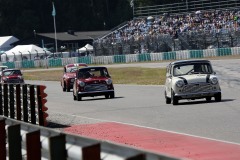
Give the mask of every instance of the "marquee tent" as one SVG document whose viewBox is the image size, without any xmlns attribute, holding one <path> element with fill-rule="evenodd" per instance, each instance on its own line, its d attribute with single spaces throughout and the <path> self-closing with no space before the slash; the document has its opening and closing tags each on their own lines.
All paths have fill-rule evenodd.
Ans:
<svg viewBox="0 0 240 160">
<path fill-rule="evenodd" d="M 12 48 L 11 44 L 20 40 L 13 36 L 2 36 L 4 37 L 0 37 L 0 52 L 3 53 L 3 52 L 8 50 Z"/>
<path fill-rule="evenodd" d="M 89 52 L 93 51 L 93 46 L 89 44 L 86 44 L 85 46 L 77 50 L 77 52 L 81 53 L 89 51 L 91 51 Z"/>
<path fill-rule="evenodd" d="M 33 60 L 37 58 L 39 59 L 42 55 L 44 57 L 50 54 L 52 52 L 47 51 L 42 48 L 32 44 L 30 45 L 19 45 L 15 47 L 10 50 L 5 52 L 5 54 L 2 54 L 1 57 L 2 61 L 6 61 L 8 58 L 8 61 L 22 61 L 23 59 L 26 60 Z"/>
</svg>

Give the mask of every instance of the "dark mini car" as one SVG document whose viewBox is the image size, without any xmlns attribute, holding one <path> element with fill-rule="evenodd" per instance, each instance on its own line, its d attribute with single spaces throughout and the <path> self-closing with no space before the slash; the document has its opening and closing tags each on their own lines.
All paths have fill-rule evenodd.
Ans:
<svg viewBox="0 0 240 160">
<path fill-rule="evenodd" d="M 76 72 L 77 72 L 79 68 L 86 67 L 87 67 L 87 64 L 83 63 L 78 63 L 74 64 L 71 64 L 65 65 L 63 71 L 63 75 L 61 79 L 61 83 L 62 89 L 65 93 L 65 91 L 70 92 L 70 91 L 73 87 L 73 83 L 76 76 Z"/>
<path fill-rule="evenodd" d="M 73 87 L 73 99 L 76 100 L 81 101 L 83 96 L 84 97 L 104 96 L 106 97 L 104 98 L 114 98 L 115 96 L 114 87 L 110 76 L 106 67 L 85 67 L 87 68 L 83 68 L 79 69 L 76 75 L 76 76 Z"/>
<path fill-rule="evenodd" d="M 6 69 L 2 71 L 1 80 L 2 83 L 24 83 L 24 80 L 21 70 L 17 69 Z"/>
</svg>

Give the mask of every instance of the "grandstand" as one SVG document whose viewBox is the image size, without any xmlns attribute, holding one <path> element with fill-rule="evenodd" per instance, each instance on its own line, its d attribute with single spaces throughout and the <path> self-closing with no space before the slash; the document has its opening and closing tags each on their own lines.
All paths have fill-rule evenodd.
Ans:
<svg viewBox="0 0 240 160">
<path fill-rule="evenodd" d="M 95 55 L 119 55 L 124 54 L 147 53 L 165 52 L 183 50 L 194 50 L 216 48 L 236 47 L 240 47 L 240 0 L 230 0 L 226 1 L 222 0 L 208 0 L 194 1 L 186 0 L 178 3 L 152 6 L 138 7 L 134 7 L 133 13 L 134 17 L 131 21 L 122 24 L 120 28 L 115 28 L 111 33 L 101 38 L 94 40 Z"/>
</svg>

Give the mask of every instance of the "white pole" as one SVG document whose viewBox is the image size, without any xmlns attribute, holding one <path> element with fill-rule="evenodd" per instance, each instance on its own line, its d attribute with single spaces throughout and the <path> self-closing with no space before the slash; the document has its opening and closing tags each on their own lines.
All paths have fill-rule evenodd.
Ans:
<svg viewBox="0 0 240 160">
<path fill-rule="evenodd" d="M 57 40 L 56 29 L 55 16 L 53 17 L 54 19 L 54 25 L 55 37 L 55 41 L 56 53 L 58 52 L 57 47 Z"/>
<path fill-rule="evenodd" d="M 55 48 L 56 54 L 58 52 L 57 47 L 57 39 L 56 30 L 56 26 L 55 17 L 56 13 L 53 14 L 54 25 L 55 39 L 55 46 L 56 50 Z M 54 3 L 52 1 L 53 5 L 54 7 Z M 55 6 L 54 8 L 54 13 L 55 11 Z M 55 55 L 54 56 L 55 58 Z"/>
</svg>

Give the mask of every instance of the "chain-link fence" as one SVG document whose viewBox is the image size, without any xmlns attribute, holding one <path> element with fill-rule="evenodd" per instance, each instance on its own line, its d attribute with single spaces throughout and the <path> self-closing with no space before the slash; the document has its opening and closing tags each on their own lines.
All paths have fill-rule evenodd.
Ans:
<svg viewBox="0 0 240 160">
<path fill-rule="evenodd" d="M 240 47 L 240 30 L 237 31 L 227 30 L 223 32 L 215 32 L 213 31 L 209 32 L 205 31 L 201 32 L 187 32 L 179 34 L 177 39 L 168 34 L 158 35 L 147 35 L 141 38 L 137 39 L 132 38 L 127 40 L 121 39 L 104 39 L 96 41 L 93 44 L 96 56 L 107 55 L 120 55 L 125 54 L 148 53 L 152 53 L 165 52 L 183 50 L 191 50 L 208 49 L 217 48 Z"/>
</svg>

